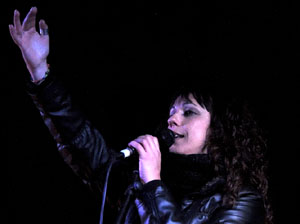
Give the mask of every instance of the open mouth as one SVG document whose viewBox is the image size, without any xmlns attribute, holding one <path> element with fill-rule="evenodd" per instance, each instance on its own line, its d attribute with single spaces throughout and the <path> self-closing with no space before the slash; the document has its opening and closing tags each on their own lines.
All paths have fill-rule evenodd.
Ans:
<svg viewBox="0 0 300 224">
<path fill-rule="evenodd" d="M 185 136 L 180 134 L 179 134 L 173 131 L 172 132 L 174 133 L 174 137 L 175 139 L 179 138 L 183 138 Z"/>
</svg>

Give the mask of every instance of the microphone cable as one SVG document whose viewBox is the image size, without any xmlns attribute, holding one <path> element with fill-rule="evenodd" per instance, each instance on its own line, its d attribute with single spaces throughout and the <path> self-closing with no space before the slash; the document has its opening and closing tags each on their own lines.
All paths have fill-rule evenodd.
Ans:
<svg viewBox="0 0 300 224">
<path fill-rule="evenodd" d="M 122 153 L 118 153 L 120 154 L 113 154 L 108 166 L 104 184 L 103 189 L 101 206 L 99 222 L 99 224 L 103 224 L 103 219 L 105 203 L 107 190 L 108 181 L 111 169 L 114 162 L 120 160 L 118 159 L 123 159 L 127 157 L 127 156 Z M 168 147 L 170 147 L 174 142 L 174 133 L 171 131 L 167 129 L 159 129 L 155 132 L 158 133 L 159 139 L 161 139 L 164 144 Z M 131 151 L 131 155 L 135 150 L 132 148 L 129 147 L 125 149 Z"/>
<path fill-rule="evenodd" d="M 105 205 L 106 196 L 108 181 L 111 169 L 113 164 L 116 160 L 114 156 L 113 159 L 111 159 L 107 169 L 107 171 L 104 184 L 103 189 L 102 197 L 101 208 L 100 213 L 99 224 L 103 224 L 104 209 Z"/>
</svg>

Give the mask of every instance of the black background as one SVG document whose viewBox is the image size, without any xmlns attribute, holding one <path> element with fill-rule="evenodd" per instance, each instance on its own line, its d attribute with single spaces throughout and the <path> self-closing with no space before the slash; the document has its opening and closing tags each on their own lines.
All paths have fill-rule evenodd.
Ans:
<svg viewBox="0 0 300 224">
<path fill-rule="evenodd" d="M 25 90 L 24 79 L 28 74 L 19 50 L 10 37 L 7 25 L 12 23 L 14 9 L 19 9 L 22 20 L 32 5 L 38 7 L 38 19 L 45 19 L 49 26 L 50 38 L 50 51 L 49 64 L 73 94 L 74 99 L 94 124 L 100 129 L 110 146 L 119 149 L 124 148 L 128 142 L 139 135 L 151 132 L 167 112 L 170 89 L 183 82 L 197 82 L 199 76 L 208 75 L 221 83 L 220 92 L 240 95 L 250 100 L 254 107 L 259 122 L 266 132 L 269 140 L 270 172 L 270 188 L 276 223 L 291 223 L 299 205 L 294 203 L 299 185 L 297 168 L 297 129 L 298 125 L 296 108 L 298 101 L 296 94 L 298 86 L 295 75 L 300 72 L 293 69 L 298 53 L 295 48 L 296 19 L 295 6 L 290 2 L 281 0 L 241 1 L 116 1 L 75 1 L 10 1 L 6 16 L 7 32 L 2 35 L 6 36 L 4 47 L 9 50 L 2 60 L 9 70 L 2 76 L 3 96 L 7 101 L 2 118 L 5 125 L 4 137 L 8 144 L 3 149 L 8 151 L 8 223 L 30 222 L 35 223 L 98 223 L 98 201 L 64 163 L 56 150 L 56 146 Z"/>
</svg>

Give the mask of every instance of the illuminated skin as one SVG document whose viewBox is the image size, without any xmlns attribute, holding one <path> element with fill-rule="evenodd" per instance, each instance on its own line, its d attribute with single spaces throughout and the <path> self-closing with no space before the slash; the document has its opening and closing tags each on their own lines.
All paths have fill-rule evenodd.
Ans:
<svg viewBox="0 0 300 224">
<path fill-rule="evenodd" d="M 204 108 L 200 106 L 194 97 L 190 93 L 188 99 L 178 97 L 175 102 L 170 111 L 170 116 L 168 120 L 168 128 L 175 133 L 175 143 L 168 149 L 172 152 L 182 154 L 199 154 L 207 153 L 207 149 L 204 147 L 207 134 L 209 129 L 211 117 L 209 112 Z M 139 154 L 139 172 L 141 181 L 144 183 L 154 180 L 160 180 L 161 162 L 161 155 L 158 141 L 156 137 L 149 135 L 143 135 L 132 141 L 128 145 L 135 148 Z"/>
<path fill-rule="evenodd" d="M 40 20 L 39 23 L 40 33 L 37 32 L 36 27 L 36 19 L 37 9 L 36 7 L 32 7 L 21 24 L 20 18 L 20 14 L 18 10 L 14 10 L 13 25 L 9 24 L 9 30 L 12 38 L 16 44 L 20 49 L 28 70 L 30 73 L 33 81 L 37 81 L 41 80 L 44 76 L 48 68 L 47 63 L 47 58 L 49 54 L 49 35 L 42 35 L 42 30 L 47 30 L 48 27 L 44 20 Z"/>
<path fill-rule="evenodd" d="M 211 117 L 209 112 L 204 108 L 200 106 L 194 97 L 190 93 L 189 100 L 181 97 L 176 100 L 173 106 L 170 111 L 170 116 L 168 120 L 168 128 L 174 132 L 175 136 L 175 140 L 174 144 L 170 147 L 169 151 L 181 154 L 200 154 L 207 153 L 207 149 L 204 146 L 209 128 L 210 122 Z"/>
</svg>

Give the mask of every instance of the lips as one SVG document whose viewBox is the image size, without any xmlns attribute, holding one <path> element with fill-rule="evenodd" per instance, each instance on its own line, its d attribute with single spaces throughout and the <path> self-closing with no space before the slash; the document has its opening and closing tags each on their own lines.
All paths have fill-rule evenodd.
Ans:
<svg viewBox="0 0 300 224">
<path fill-rule="evenodd" d="M 172 130 L 171 131 L 173 132 L 174 136 L 175 139 L 179 138 L 183 138 L 184 136 L 184 135 L 177 133 Z"/>
</svg>

